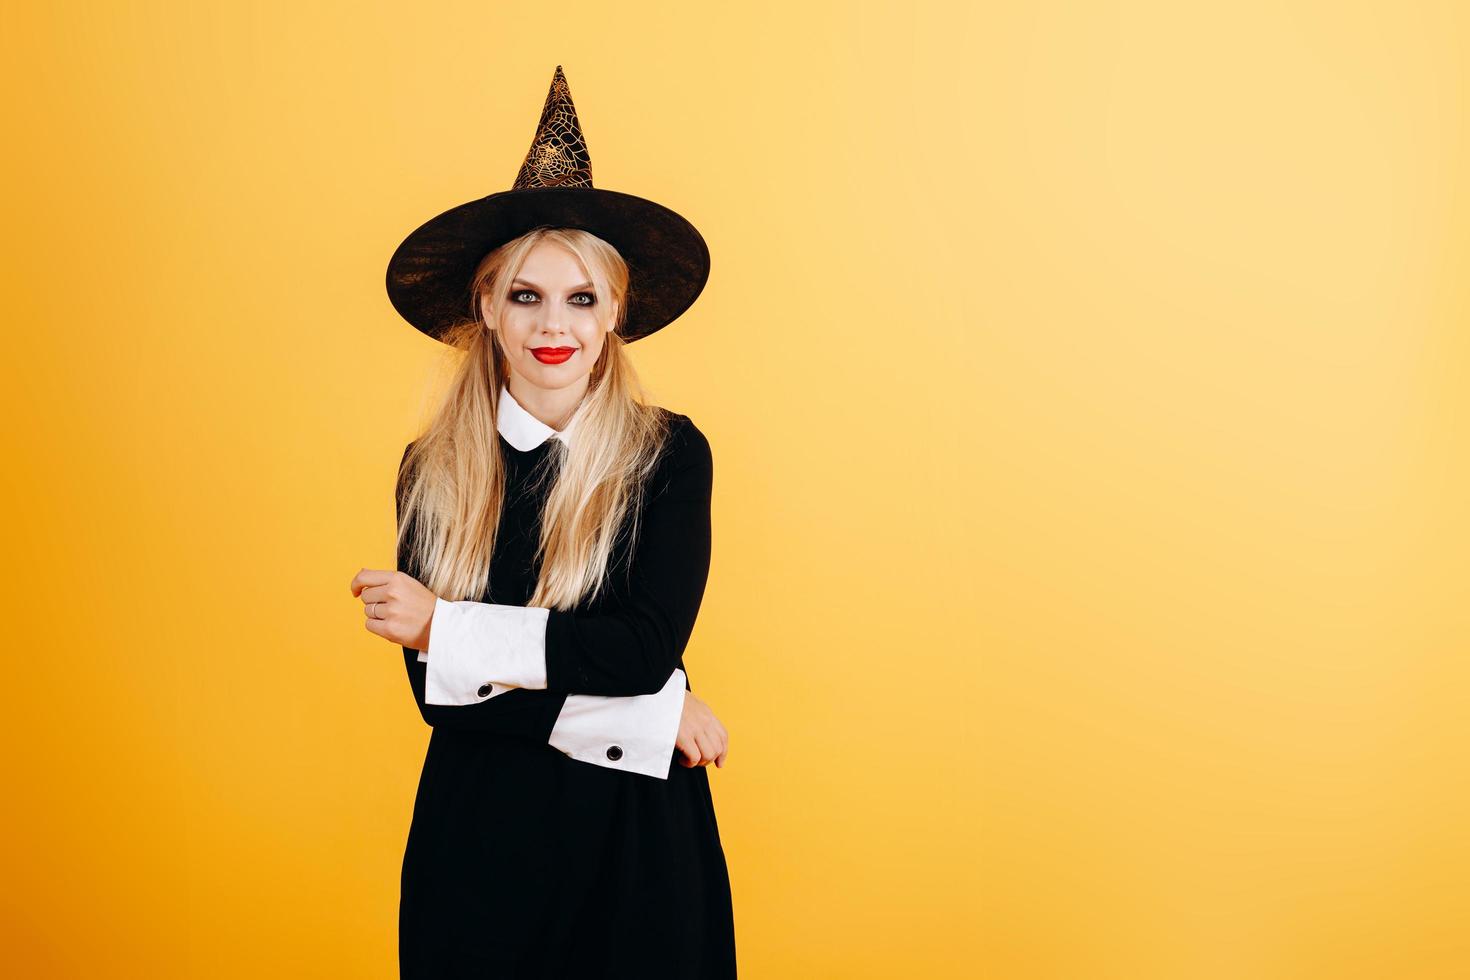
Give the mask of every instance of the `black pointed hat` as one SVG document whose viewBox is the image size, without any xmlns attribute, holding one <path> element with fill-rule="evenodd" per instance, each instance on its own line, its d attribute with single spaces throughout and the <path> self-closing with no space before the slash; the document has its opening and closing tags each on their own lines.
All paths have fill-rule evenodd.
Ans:
<svg viewBox="0 0 1470 980">
<path fill-rule="evenodd" d="M 645 337 L 673 321 L 693 304 L 708 279 L 710 258 L 706 242 L 690 222 L 667 207 L 637 196 L 592 187 L 590 157 L 561 67 L 557 66 L 531 147 L 511 188 L 458 206 L 425 222 L 398 246 L 387 268 L 387 292 L 394 307 L 411 325 L 441 341 L 448 326 L 473 318 L 470 289 L 474 269 L 488 252 L 538 226 L 581 228 L 614 245 L 630 268 L 626 316 L 619 333 L 627 343 Z"/>
</svg>

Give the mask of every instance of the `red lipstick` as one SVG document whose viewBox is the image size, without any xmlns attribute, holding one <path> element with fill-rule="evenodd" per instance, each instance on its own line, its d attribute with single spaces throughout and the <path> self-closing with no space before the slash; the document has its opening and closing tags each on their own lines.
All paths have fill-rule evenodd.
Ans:
<svg viewBox="0 0 1470 980">
<path fill-rule="evenodd" d="M 564 362 L 576 352 L 577 348 L 571 347 L 540 347 L 530 349 L 539 362 L 550 364 L 558 364 Z"/>
</svg>

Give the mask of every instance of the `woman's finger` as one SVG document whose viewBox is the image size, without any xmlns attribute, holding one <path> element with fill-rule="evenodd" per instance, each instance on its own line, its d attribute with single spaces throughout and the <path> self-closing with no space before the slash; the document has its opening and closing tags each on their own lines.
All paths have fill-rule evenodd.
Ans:
<svg viewBox="0 0 1470 980">
<path fill-rule="evenodd" d="M 692 766 L 703 765 L 703 746 L 700 744 L 697 732 L 692 732 L 689 741 L 688 755 Z"/>
<path fill-rule="evenodd" d="M 353 579 L 350 586 L 354 596 L 358 596 L 364 588 L 381 585 L 391 580 L 392 576 L 397 574 L 396 570 L 368 569 L 363 567 Z"/>
<path fill-rule="evenodd" d="M 384 602 L 392 598 L 392 589 L 390 584 L 382 584 L 363 589 L 359 597 L 364 604 L 366 604 L 376 601 Z"/>
<path fill-rule="evenodd" d="M 398 619 L 391 619 L 380 615 L 378 618 L 366 617 L 364 621 L 365 628 L 376 635 L 400 646 L 410 646 L 410 640 L 409 633 Z M 379 609 L 380 614 L 384 611 Z"/>
<path fill-rule="evenodd" d="M 717 753 L 716 744 L 711 734 L 706 729 L 696 733 L 696 739 L 699 745 L 701 756 L 701 764 L 707 764 L 713 760 Z"/>
</svg>

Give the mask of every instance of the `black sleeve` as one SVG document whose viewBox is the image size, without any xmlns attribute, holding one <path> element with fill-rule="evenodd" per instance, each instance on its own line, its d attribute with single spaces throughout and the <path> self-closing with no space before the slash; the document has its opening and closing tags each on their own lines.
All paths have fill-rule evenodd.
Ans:
<svg viewBox="0 0 1470 980">
<path fill-rule="evenodd" d="M 684 416 L 674 417 L 665 456 L 649 486 L 631 562 L 628 599 L 606 613 L 550 610 L 546 630 L 547 690 L 611 696 L 629 696 L 658 693 L 680 662 L 694 626 L 707 582 L 711 558 L 712 453 L 706 437 Z"/>
<path fill-rule="evenodd" d="M 566 698 L 565 692 L 535 689 L 513 689 L 481 702 L 465 705 L 433 705 L 425 702 L 427 663 L 418 661 L 418 650 L 402 647 L 405 666 L 411 691 L 423 720 L 432 727 L 466 731 L 476 731 L 523 737 L 543 743 L 548 742 Z M 396 520 L 401 523 L 404 482 L 404 466 L 411 443 L 401 458 L 395 496 Z M 399 545 L 395 567 L 422 581 L 412 567 L 407 546 Z"/>
</svg>

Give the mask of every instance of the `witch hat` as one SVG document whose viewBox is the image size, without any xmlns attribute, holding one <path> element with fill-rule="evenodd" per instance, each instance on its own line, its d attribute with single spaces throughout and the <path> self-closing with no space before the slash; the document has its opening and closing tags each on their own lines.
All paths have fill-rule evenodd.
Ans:
<svg viewBox="0 0 1470 980">
<path fill-rule="evenodd" d="M 421 225 L 399 244 L 387 267 L 387 292 L 394 307 L 411 325 L 440 341 L 450 327 L 474 318 L 470 288 L 475 268 L 489 251 L 539 226 L 584 229 L 614 246 L 629 266 L 630 278 L 626 314 L 619 334 L 627 343 L 645 337 L 672 322 L 694 303 L 708 279 L 710 259 L 705 240 L 689 221 L 663 205 L 633 195 L 593 187 L 590 157 L 561 65 L 557 65 L 532 144 L 510 190 L 498 192 L 445 211 Z"/>
</svg>

